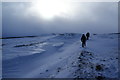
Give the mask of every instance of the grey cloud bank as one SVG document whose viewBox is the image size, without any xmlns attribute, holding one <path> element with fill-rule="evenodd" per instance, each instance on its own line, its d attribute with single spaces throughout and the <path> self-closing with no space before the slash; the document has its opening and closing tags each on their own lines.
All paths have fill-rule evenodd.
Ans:
<svg viewBox="0 0 120 80">
<path fill-rule="evenodd" d="M 57 16 L 50 20 L 45 20 L 35 14 L 29 12 L 28 10 L 31 5 L 31 3 L 25 2 L 26 3 L 14 2 L 3 2 L 2 5 L 2 29 L 3 37 L 20 36 L 37 35 L 39 35 L 45 33 L 59 33 L 68 32 L 83 33 L 88 32 L 88 31 L 92 33 L 111 33 L 118 32 L 118 3 L 116 2 L 78 2 L 74 2 L 71 6 L 72 8 L 73 6 L 75 10 L 72 11 L 74 11 L 71 16 L 71 14 L 65 15 L 68 17 L 63 17 Z"/>
</svg>

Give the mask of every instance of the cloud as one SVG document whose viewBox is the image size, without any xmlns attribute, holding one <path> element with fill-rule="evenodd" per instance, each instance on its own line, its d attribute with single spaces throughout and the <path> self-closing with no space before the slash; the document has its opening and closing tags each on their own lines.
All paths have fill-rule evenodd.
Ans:
<svg viewBox="0 0 120 80">
<path fill-rule="evenodd" d="M 65 17 L 56 16 L 54 19 L 49 20 L 45 20 L 38 16 L 34 13 L 29 12 L 29 8 L 31 7 L 31 3 L 27 2 L 21 3 L 23 2 L 4 2 L 2 5 L 2 20 L 3 32 L 3 36 L 15 36 L 32 35 L 39 35 L 45 33 L 51 33 L 55 32 L 59 33 L 66 32 L 72 32 L 83 33 L 88 31 L 92 33 L 106 33 L 117 32 L 118 30 L 118 6 L 117 2 L 80 2 L 76 2 L 72 3 L 71 7 L 73 7 L 73 12 L 71 12 L 65 15 Z"/>
</svg>

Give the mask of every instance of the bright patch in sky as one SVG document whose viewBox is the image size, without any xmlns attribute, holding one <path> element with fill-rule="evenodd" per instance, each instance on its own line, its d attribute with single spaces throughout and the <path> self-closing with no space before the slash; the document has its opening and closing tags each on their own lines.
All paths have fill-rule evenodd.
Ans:
<svg viewBox="0 0 120 80">
<path fill-rule="evenodd" d="M 71 11 L 70 4 L 71 3 L 66 2 L 63 0 L 38 0 L 40 1 L 36 1 L 32 2 L 32 4 L 31 11 L 32 11 L 37 14 L 41 17 L 45 19 L 51 19 L 55 17 L 56 16 L 63 16 L 67 14 L 67 12 L 68 14 L 70 9 Z"/>
</svg>

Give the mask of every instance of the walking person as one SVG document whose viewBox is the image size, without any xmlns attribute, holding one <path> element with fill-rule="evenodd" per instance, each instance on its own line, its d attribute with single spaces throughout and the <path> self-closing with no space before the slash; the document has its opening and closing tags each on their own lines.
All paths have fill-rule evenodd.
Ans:
<svg viewBox="0 0 120 80">
<path fill-rule="evenodd" d="M 81 38 L 82 46 L 83 47 L 87 46 L 86 45 L 86 40 L 87 40 L 85 35 L 83 33 Z"/>
<path fill-rule="evenodd" d="M 86 35 L 87 40 L 89 40 L 90 34 L 91 33 L 87 32 Z"/>
</svg>

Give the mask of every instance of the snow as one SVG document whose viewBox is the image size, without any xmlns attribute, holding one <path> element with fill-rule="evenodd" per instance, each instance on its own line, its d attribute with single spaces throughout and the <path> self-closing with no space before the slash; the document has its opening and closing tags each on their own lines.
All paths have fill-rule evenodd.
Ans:
<svg viewBox="0 0 120 80">
<path fill-rule="evenodd" d="M 2 77 L 2 46 L 0 46 L 0 80 Z M 0 40 L 0 45 L 2 45 L 2 40 Z"/>
<path fill-rule="evenodd" d="M 54 47 L 60 47 L 64 45 L 64 43 L 62 42 L 58 43 L 53 44 Z"/>
<path fill-rule="evenodd" d="M 118 78 L 118 35 L 120 34 L 97 34 L 95 35 L 91 34 L 90 40 L 87 41 L 87 46 L 84 48 L 81 47 L 81 43 L 80 40 L 81 34 L 73 33 L 65 33 L 63 34 L 53 34 L 45 35 L 37 37 L 29 38 L 23 38 L 7 39 L 3 39 L 3 59 L 3 75 L 2 73 L 3 78 Z"/>
</svg>

